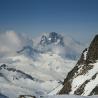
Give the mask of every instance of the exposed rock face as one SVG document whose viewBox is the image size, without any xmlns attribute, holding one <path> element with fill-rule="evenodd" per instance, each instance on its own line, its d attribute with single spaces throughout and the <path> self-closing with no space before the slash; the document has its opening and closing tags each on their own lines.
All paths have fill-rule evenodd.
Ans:
<svg viewBox="0 0 98 98">
<path fill-rule="evenodd" d="M 20 95 L 19 98 L 37 98 L 35 96 L 27 95 Z"/>
<path fill-rule="evenodd" d="M 91 95 L 98 95 L 98 86 L 96 86 L 90 94 Z"/>
<path fill-rule="evenodd" d="M 98 60 L 98 35 L 96 35 L 94 39 L 91 43 L 89 49 L 87 57 L 87 61 L 94 62 L 96 60 Z"/>
<path fill-rule="evenodd" d="M 50 32 L 48 36 L 43 35 L 40 42 L 41 45 L 47 45 L 55 43 L 60 45 L 64 45 L 63 38 L 63 36 L 55 32 L 51 32 L 51 34 Z"/>
<path fill-rule="evenodd" d="M 83 95 L 87 96 L 85 95 L 94 95 L 98 94 L 98 66 L 97 68 L 98 64 L 98 60 L 97 62 L 98 58 L 98 36 L 97 34 L 91 43 L 88 49 L 87 47 L 83 52 L 75 67 L 69 72 L 65 80 L 64 81 L 64 86 L 59 93 L 60 94 L 70 94 Z"/>
</svg>

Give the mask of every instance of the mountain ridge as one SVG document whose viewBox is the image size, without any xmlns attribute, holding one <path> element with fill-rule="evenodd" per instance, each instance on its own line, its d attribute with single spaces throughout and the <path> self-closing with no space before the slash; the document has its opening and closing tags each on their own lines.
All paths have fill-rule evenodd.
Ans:
<svg viewBox="0 0 98 98">
<path fill-rule="evenodd" d="M 96 35 L 94 39 L 92 41 L 88 49 L 87 47 L 83 52 L 75 67 L 68 73 L 67 77 L 64 81 L 64 85 L 60 92 L 58 93 L 61 94 L 71 94 L 82 95 L 86 96 L 89 95 L 98 94 L 98 90 L 97 92 L 98 86 L 98 66 L 97 68 L 98 64 L 97 62 L 98 58 L 98 35 Z M 90 87 L 91 84 L 91 89 Z M 79 80 L 80 79 L 82 80 Z"/>
</svg>

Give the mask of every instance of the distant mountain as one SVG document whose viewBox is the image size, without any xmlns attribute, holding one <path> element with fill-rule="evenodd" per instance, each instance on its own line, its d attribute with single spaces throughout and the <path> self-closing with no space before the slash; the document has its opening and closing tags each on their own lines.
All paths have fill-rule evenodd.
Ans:
<svg viewBox="0 0 98 98">
<path fill-rule="evenodd" d="M 17 52 L 17 53 L 26 55 L 26 56 L 34 58 L 32 59 L 37 59 L 38 56 L 39 58 L 40 54 L 44 53 L 42 54 L 50 52 L 54 54 L 58 54 L 59 55 L 66 59 L 76 60 L 79 56 L 81 52 L 81 50 L 86 46 L 80 43 L 81 42 L 75 41 L 75 40 L 71 38 L 55 32 L 49 32 L 51 33 L 42 34 L 44 35 L 40 36 L 38 42 L 36 38 L 33 42 L 34 46 L 33 44 L 32 46 L 27 44 L 26 46 L 22 47 L 23 48 L 18 51 Z"/>
<path fill-rule="evenodd" d="M 43 34 L 40 38 L 39 36 L 39 41 L 37 42 L 36 49 L 41 52 L 43 53 L 46 52 L 50 52 L 55 53 L 65 58 L 75 60 L 78 58 L 81 52 L 81 50 L 86 46 L 80 43 L 81 42 L 76 41 L 70 37 L 65 36 L 61 34 L 55 32 L 51 32 L 49 33 Z"/>
<path fill-rule="evenodd" d="M 88 48 L 85 49 L 82 54 L 76 65 L 68 74 L 65 80 L 64 81 L 63 85 L 64 83 L 64 85 L 60 92 L 58 93 L 61 94 L 73 94 L 85 96 L 92 95 L 98 95 L 98 35 L 95 36 L 95 37 Z"/>
<path fill-rule="evenodd" d="M 63 36 L 62 35 L 55 32 L 52 32 L 47 35 L 43 35 L 40 42 L 41 45 L 45 45 L 54 44 L 63 46 L 64 44 Z"/>
</svg>

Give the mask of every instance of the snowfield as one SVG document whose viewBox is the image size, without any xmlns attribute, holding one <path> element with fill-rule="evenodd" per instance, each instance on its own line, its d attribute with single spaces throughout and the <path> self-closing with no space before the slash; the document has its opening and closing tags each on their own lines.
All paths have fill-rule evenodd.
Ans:
<svg viewBox="0 0 98 98">
<path fill-rule="evenodd" d="M 40 98 L 98 98 L 98 96 L 82 96 L 70 95 L 57 95 L 53 96 L 45 96 Z"/>
<path fill-rule="evenodd" d="M 41 58 L 38 60 L 37 61 L 29 58 L 24 55 L 25 54 L 14 56 L 16 57 L 10 57 L 6 58 L 6 61 L 10 61 L 11 62 L 6 62 L 6 67 L 1 67 L 0 73 L 4 76 L 0 76 L 0 92 L 5 95 L 10 97 L 11 98 L 15 98 L 19 95 L 25 94 L 34 95 L 47 95 L 47 94 L 51 95 L 55 95 L 62 87 L 62 83 L 67 74 L 74 66 L 76 62 L 77 61 L 69 60 L 65 60 L 59 56 L 60 55 L 47 53 L 45 54 L 40 54 Z M 1 66 L 3 63 L 0 64 Z"/>
</svg>

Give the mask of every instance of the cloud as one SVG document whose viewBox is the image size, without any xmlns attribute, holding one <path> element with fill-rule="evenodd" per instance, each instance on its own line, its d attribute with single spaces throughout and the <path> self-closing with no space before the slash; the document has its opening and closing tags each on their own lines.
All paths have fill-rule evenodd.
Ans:
<svg viewBox="0 0 98 98">
<path fill-rule="evenodd" d="M 27 38 L 21 35 L 16 33 L 17 32 L 11 31 L 7 31 L 9 32 L 1 33 L 0 34 L 0 57 L 7 55 L 14 55 L 16 52 L 17 51 L 21 49 L 21 48 L 27 44 L 27 40 L 29 39 L 25 39 Z"/>
</svg>

